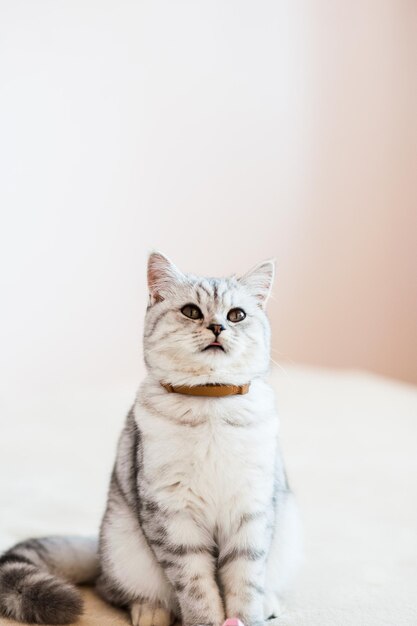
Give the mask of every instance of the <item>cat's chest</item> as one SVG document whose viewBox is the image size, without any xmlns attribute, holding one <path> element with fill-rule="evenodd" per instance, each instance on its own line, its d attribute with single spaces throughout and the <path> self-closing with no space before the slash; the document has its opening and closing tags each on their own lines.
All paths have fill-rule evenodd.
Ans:
<svg viewBox="0 0 417 626">
<path fill-rule="evenodd" d="M 219 508 L 233 506 L 236 501 L 245 497 L 253 499 L 254 492 L 261 498 L 269 489 L 273 473 L 274 457 L 276 453 L 277 422 L 272 414 L 267 420 L 264 415 L 259 417 L 259 422 L 254 421 L 248 426 L 233 409 L 209 414 L 200 413 L 200 423 L 196 425 L 177 425 L 170 422 L 154 421 L 147 429 L 145 420 L 143 451 L 144 472 L 149 485 L 167 505 L 188 507 L 198 511 L 212 511 L 214 516 Z"/>
</svg>

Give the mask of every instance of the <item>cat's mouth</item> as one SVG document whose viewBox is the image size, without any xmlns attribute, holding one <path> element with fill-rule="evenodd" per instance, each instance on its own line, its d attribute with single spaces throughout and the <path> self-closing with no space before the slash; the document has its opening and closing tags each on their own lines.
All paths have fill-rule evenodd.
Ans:
<svg viewBox="0 0 417 626">
<path fill-rule="evenodd" d="M 218 350 L 225 351 L 223 347 L 218 341 L 214 341 L 203 349 L 203 351 L 211 350 L 215 351 Z"/>
</svg>

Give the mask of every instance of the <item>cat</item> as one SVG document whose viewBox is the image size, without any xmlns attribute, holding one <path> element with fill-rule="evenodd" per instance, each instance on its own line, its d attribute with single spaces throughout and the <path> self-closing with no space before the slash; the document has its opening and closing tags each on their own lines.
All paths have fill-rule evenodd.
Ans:
<svg viewBox="0 0 417 626">
<path fill-rule="evenodd" d="M 242 277 L 204 278 L 182 273 L 166 256 L 154 251 L 148 258 L 149 303 L 145 317 L 144 354 L 147 371 L 120 437 L 98 541 L 73 537 L 34 539 L 19 543 L 0 557 L 0 614 L 22 621 L 59 624 L 72 623 L 82 612 L 82 599 L 74 584 L 96 581 L 97 592 L 110 603 L 129 609 L 132 626 L 169 626 L 177 618 L 186 626 L 220 626 L 226 618 L 238 618 L 247 626 L 259 626 L 280 612 L 279 600 L 298 567 L 301 551 L 298 513 L 293 494 L 289 488 L 278 443 L 278 420 L 273 391 L 267 381 L 270 357 L 270 329 L 265 309 L 273 281 L 274 262 L 264 261 Z"/>
</svg>

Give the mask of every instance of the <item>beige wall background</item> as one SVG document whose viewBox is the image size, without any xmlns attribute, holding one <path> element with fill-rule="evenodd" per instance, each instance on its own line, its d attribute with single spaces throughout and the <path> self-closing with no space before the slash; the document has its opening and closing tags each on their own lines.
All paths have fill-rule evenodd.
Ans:
<svg viewBox="0 0 417 626">
<path fill-rule="evenodd" d="M 140 339 L 146 298 L 144 263 L 149 249 L 161 248 L 185 270 L 214 275 L 244 270 L 264 257 L 277 257 L 277 279 L 269 311 L 273 329 L 273 358 L 280 363 L 297 362 L 326 366 L 363 368 L 417 383 L 417 115 L 417 4 L 410 0 L 210 2 L 111 2 L 88 0 L 70 2 L 5 0 L 0 1 L 0 210 L 1 381 L 5 392 L 18 393 L 33 386 L 57 387 L 62 382 L 109 382 L 141 373 Z"/>
</svg>

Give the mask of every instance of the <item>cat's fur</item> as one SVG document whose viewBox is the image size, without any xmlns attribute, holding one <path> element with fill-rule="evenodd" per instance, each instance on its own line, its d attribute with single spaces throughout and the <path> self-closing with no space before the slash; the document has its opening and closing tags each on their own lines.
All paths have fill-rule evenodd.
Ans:
<svg viewBox="0 0 417 626">
<path fill-rule="evenodd" d="M 148 374 L 139 390 L 120 438 L 99 540 L 100 568 L 96 587 L 105 599 L 129 609 L 133 626 L 168 626 L 176 616 L 187 626 L 219 626 L 226 617 L 238 617 L 248 626 L 257 626 L 272 615 L 279 614 L 279 596 L 293 574 L 299 558 L 298 518 L 278 447 L 278 421 L 272 389 L 265 380 L 269 367 L 270 329 L 264 310 L 273 279 L 273 263 L 265 262 L 241 278 L 207 279 L 181 273 L 165 256 L 155 252 L 149 257 L 148 276 L 150 299 L 145 322 L 144 351 Z M 96 577 L 98 566 L 94 543 L 53 538 L 20 543 L 0 557 L 0 612 L 16 619 L 41 623 L 70 623 L 81 612 L 81 602 L 74 587 L 67 582 L 86 582 Z M 168 392 L 160 383 L 189 386 L 208 383 L 243 384 L 250 382 L 250 393 L 220 398 L 195 397 Z M 215 338 L 208 326 L 214 323 L 225 327 L 218 338 L 224 349 L 205 349 Z M 180 310 L 189 303 L 199 306 L 204 319 L 189 319 Z M 234 324 L 226 316 L 233 307 L 244 309 L 246 318 Z"/>
</svg>

